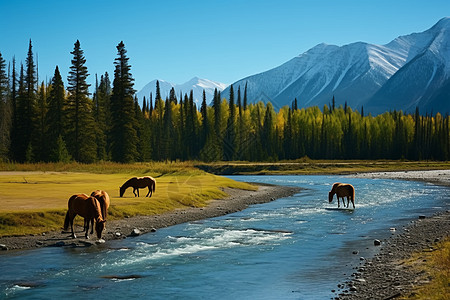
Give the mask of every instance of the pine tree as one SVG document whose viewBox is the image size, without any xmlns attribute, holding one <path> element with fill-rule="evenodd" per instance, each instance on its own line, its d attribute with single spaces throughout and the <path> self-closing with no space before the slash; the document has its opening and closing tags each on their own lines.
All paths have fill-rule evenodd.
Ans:
<svg viewBox="0 0 450 300">
<path fill-rule="evenodd" d="M 244 112 L 246 109 L 247 111 L 247 82 L 246 82 L 244 90 L 243 105 Z"/>
<path fill-rule="evenodd" d="M 201 108 L 202 121 L 201 132 L 201 143 L 200 148 L 203 148 L 206 143 L 207 138 L 209 134 L 209 128 L 208 123 L 207 110 L 206 95 L 205 90 L 203 90 L 203 94 Z"/>
<path fill-rule="evenodd" d="M 157 80 L 156 83 L 156 87 L 155 102 L 161 99 L 160 87 L 159 80 Z"/>
<path fill-rule="evenodd" d="M 90 163 L 96 160 L 97 148 L 95 134 L 95 124 L 92 111 L 93 109 L 93 103 L 89 96 L 89 85 L 87 82 L 88 71 L 85 65 L 86 61 L 83 50 L 80 47 L 80 42 L 77 40 L 74 45 L 74 50 L 70 53 L 73 55 L 72 64 L 70 68 L 68 79 L 68 85 L 67 89 L 69 93 L 66 111 L 67 113 L 66 133 L 67 137 L 67 147 L 73 158 L 77 161 L 85 163 Z"/>
<path fill-rule="evenodd" d="M 5 68 L 6 66 L 5 61 L 0 52 L 0 161 L 8 159 L 10 148 L 10 132 L 12 120 L 12 107 L 11 102 L 9 99 L 9 84 L 8 79 Z"/>
<path fill-rule="evenodd" d="M 33 136 L 33 142 L 34 154 L 36 161 L 48 161 L 49 157 L 46 139 L 47 125 L 47 113 L 48 109 L 47 98 L 47 90 L 45 86 L 44 82 L 42 82 L 38 91 L 37 100 L 35 108 L 35 132 Z"/>
<path fill-rule="evenodd" d="M 96 125 L 96 136 L 97 152 L 97 156 L 99 160 L 107 160 L 111 157 L 108 154 L 108 142 L 107 138 L 111 125 L 110 102 L 111 90 L 109 78 L 107 71 L 105 74 L 100 77 L 100 82 L 98 85 L 96 82 L 96 90 L 94 100 L 94 117 Z"/>
<path fill-rule="evenodd" d="M 170 91 L 169 97 L 169 101 L 175 104 L 175 105 L 177 104 L 177 100 L 176 96 L 175 89 L 172 87 Z"/>
<path fill-rule="evenodd" d="M 111 102 L 112 129 L 111 130 L 111 152 L 113 161 L 122 162 L 132 162 L 137 160 L 139 156 L 137 149 L 138 140 L 136 128 L 137 124 L 135 117 L 135 113 L 133 96 L 135 92 L 133 88 L 133 79 L 130 71 L 131 67 L 128 62 L 129 59 L 126 55 L 126 49 L 122 40 L 117 46 L 118 56 L 115 60 L 115 68 Z"/>
<path fill-rule="evenodd" d="M 234 102 L 234 92 L 232 84 L 230 87 L 229 104 L 229 117 L 227 121 L 227 126 L 224 141 L 224 155 L 226 160 L 231 160 L 235 158 L 236 152 L 236 131 L 235 126 L 236 108 Z"/>
<path fill-rule="evenodd" d="M 59 161 L 61 155 L 57 152 L 61 149 L 58 148 L 58 142 L 60 143 L 59 148 L 61 147 L 63 141 L 66 148 L 63 137 L 65 136 L 64 128 L 66 127 L 64 122 L 65 118 L 64 110 L 66 103 L 64 86 L 58 66 L 56 66 L 54 75 L 51 82 L 51 88 L 48 99 L 48 110 L 46 120 L 47 126 L 46 139 L 48 147 L 50 161 Z"/>
<path fill-rule="evenodd" d="M 172 112 L 172 101 L 168 99 L 165 103 L 163 121 L 163 133 L 161 137 L 162 149 L 162 156 L 161 158 L 170 160 L 174 158 L 174 147 L 173 149 L 174 143 L 173 144 L 174 136 L 174 126 Z"/>
<path fill-rule="evenodd" d="M 35 88 L 36 88 L 35 68 L 32 49 L 32 44 L 30 39 L 28 52 L 26 60 L 26 74 L 22 64 L 21 65 L 18 94 L 16 100 L 16 107 L 13 113 L 14 114 L 13 119 L 16 122 L 13 128 L 13 136 L 11 148 L 13 159 L 19 162 L 25 162 L 28 151 L 28 158 L 34 157 L 33 153 L 29 153 L 32 149 L 31 145 L 34 128 L 34 119 L 36 96 Z"/>
</svg>

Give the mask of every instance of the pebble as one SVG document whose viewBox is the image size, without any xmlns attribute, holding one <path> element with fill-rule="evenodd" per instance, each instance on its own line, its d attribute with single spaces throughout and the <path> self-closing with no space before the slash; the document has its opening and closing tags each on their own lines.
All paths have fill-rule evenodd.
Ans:
<svg viewBox="0 0 450 300">
<path fill-rule="evenodd" d="M 374 245 L 376 246 L 380 246 L 381 245 L 381 241 L 377 239 L 374 240 Z"/>
<path fill-rule="evenodd" d="M 131 233 L 130 236 L 137 236 L 141 235 L 141 231 L 139 229 L 135 228 L 134 228 Z"/>
</svg>

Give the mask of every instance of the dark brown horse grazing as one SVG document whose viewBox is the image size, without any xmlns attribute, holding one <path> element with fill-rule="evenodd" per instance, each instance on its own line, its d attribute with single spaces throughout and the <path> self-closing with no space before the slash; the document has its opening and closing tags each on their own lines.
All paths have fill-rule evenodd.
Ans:
<svg viewBox="0 0 450 300">
<path fill-rule="evenodd" d="M 353 208 L 355 208 L 355 203 L 354 205 L 355 197 L 355 191 L 354 187 L 350 184 L 336 183 L 334 183 L 332 189 L 329 193 L 329 203 L 333 202 L 333 197 L 335 193 L 337 196 L 338 204 L 338 208 L 340 207 L 339 198 L 342 198 L 342 201 L 345 208 L 345 201 L 344 197 L 348 198 L 347 199 L 347 209 L 349 206 L 350 199 L 353 205 Z"/>
<path fill-rule="evenodd" d="M 146 196 L 147 197 L 151 197 L 153 193 L 154 192 L 155 192 L 156 183 L 155 179 L 149 176 L 145 176 L 147 177 L 134 177 L 125 182 L 120 188 L 120 197 L 122 197 L 124 193 L 127 188 L 131 187 L 133 188 L 133 192 L 135 196 L 139 197 L 139 188 L 143 188 L 148 187 L 148 192 Z M 137 195 L 136 193 L 137 190 Z"/>
<path fill-rule="evenodd" d="M 73 221 L 76 215 L 82 216 L 85 220 L 86 225 L 86 220 L 90 220 L 95 219 L 96 223 L 95 229 L 97 234 L 97 238 L 101 239 L 103 231 L 105 227 L 105 220 L 103 220 L 99 201 L 94 197 L 90 197 L 85 194 L 76 194 L 71 196 L 68 202 L 68 210 L 66 214 L 64 225 L 64 230 L 67 231 L 70 224 L 71 227 L 72 237 L 76 238 L 73 228 Z M 85 237 L 88 238 L 89 223 L 88 221 L 85 230 Z"/>
<path fill-rule="evenodd" d="M 109 196 L 106 191 L 100 190 L 96 190 L 91 193 L 91 196 L 96 198 L 99 202 L 101 207 L 102 218 L 106 221 L 107 217 L 107 212 L 110 205 L 110 200 Z M 90 233 L 93 234 L 94 227 L 93 225 L 94 223 L 94 219 L 90 219 L 91 223 L 92 224 Z M 86 226 L 86 222 L 90 221 L 85 219 L 85 228 Z"/>
</svg>

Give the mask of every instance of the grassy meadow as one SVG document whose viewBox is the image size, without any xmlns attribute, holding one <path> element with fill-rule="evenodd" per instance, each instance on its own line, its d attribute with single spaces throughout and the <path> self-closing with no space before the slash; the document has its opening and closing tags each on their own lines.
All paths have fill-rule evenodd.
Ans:
<svg viewBox="0 0 450 300">
<path fill-rule="evenodd" d="M 83 193 L 89 194 L 96 189 L 103 189 L 111 196 L 111 205 L 108 218 L 115 219 L 138 215 L 151 215 L 165 212 L 180 208 L 206 206 L 209 200 L 226 197 L 221 188 L 228 187 L 247 189 L 256 189 L 251 185 L 234 181 L 224 177 L 213 175 L 197 169 L 188 163 L 157 163 L 124 165 L 111 163 L 87 165 L 74 163 L 69 165 L 61 164 L 0 164 L 0 231 L 0 236 L 36 234 L 52 230 L 58 230 L 62 227 L 69 197 L 74 194 Z M 140 189 L 140 197 L 134 197 L 131 188 L 127 189 L 123 197 L 119 198 L 119 187 L 132 176 L 152 176 L 156 178 L 156 191 L 151 198 L 145 198 L 149 189 Z"/>
</svg>

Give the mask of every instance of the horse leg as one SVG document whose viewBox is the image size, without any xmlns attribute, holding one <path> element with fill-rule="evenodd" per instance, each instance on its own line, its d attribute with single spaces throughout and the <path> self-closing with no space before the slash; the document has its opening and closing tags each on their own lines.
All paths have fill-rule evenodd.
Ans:
<svg viewBox="0 0 450 300">
<path fill-rule="evenodd" d="M 339 209 L 340 207 L 340 201 L 338 196 L 337 195 L 338 207 Z"/>
<path fill-rule="evenodd" d="M 148 186 L 148 190 L 149 190 L 146 196 L 147 198 L 149 195 L 149 193 L 151 198 L 151 191 L 152 193 L 151 188 L 152 187 Z"/>
<path fill-rule="evenodd" d="M 134 197 L 138 196 L 136 194 L 136 188 L 133 188 L 133 194 L 136 196 Z"/>
<path fill-rule="evenodd" d="M 76 236 L 74 232 L 73 225 L 73 221 L 76 215 L 72 216 L 70 216 L 70 222 L 72 237 L 73 238 L 74 238 L 75 240 Z"/>
<path fill-rule="evenodd" d="M 85 238 L 88 239 L 89 239 L 88 230 L 89 232 L 89 225 L 90 221 L 88 218 L 87 221 L 85 221 L 87 225 L 85 233 Z"/>
<path fill-rule="evenodd" d="M 139 198 L 139 188 L 137 188 L 137 195 Z"/>
<path fill-rule="evenodd" d="M 94 232 L 94 219 L 91 219 L 91 230 L 90 234 L 93 234 Z"/>
</svg>

